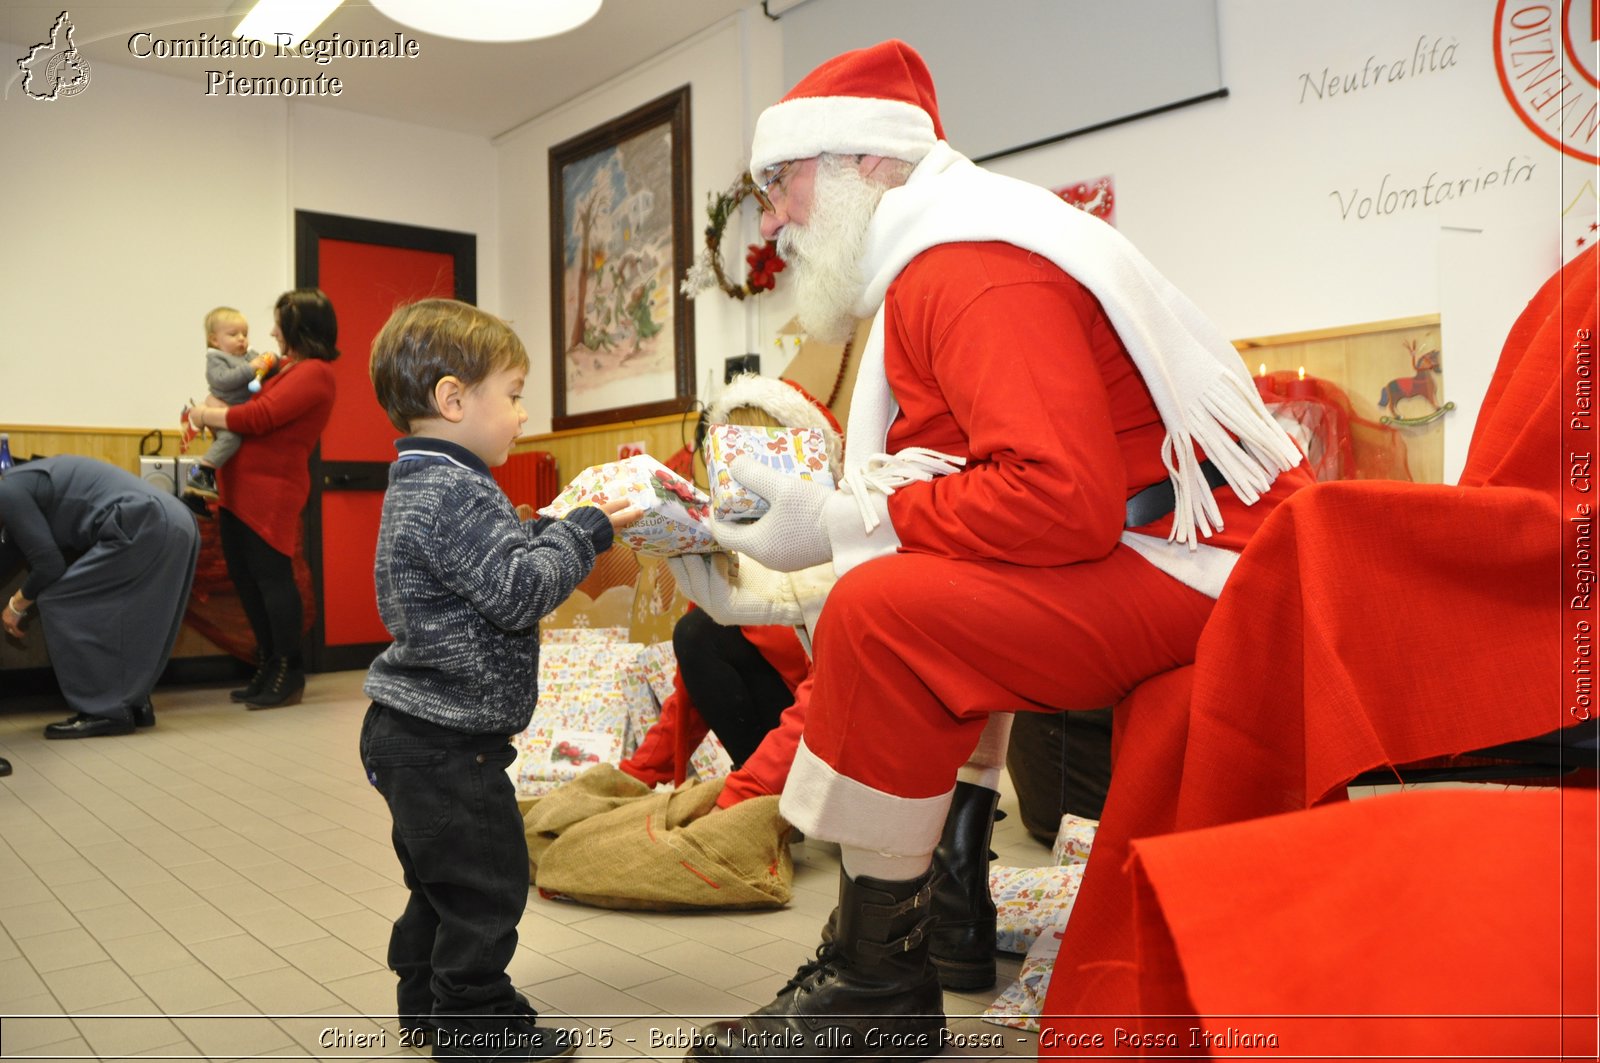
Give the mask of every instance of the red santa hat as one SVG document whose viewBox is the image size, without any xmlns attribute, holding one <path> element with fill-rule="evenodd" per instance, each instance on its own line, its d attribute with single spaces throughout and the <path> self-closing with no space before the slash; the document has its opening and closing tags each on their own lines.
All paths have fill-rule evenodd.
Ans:
<svg viewBox="0 0 1600 1063">
<path fill-rule="evenodd" d="M 768 414 L 781 426 L 791 428 L 811 428 L 820 430 L 826 439 L 830 463 L 836 479 L 841 475 L 843 439 L 839 423 L 827 406 L 815 398 L 800 385 L 785 378 L 771 378 L 756 374 L 744 374 L 734 378 L 707 406 L 701 424 L 725 423 L 731 411 L 743 407 L 754 407 Z"/>
<path fill-rule="evenodd" d="M 784 161 L 809 158 L 825 153 L 875 155 L 917 163 L 943 136 L 932 78 L 922 57 L 903 41 L 891 40 L 829 59 L 801 80 L 780 102 L 764 110 L 756 123 L 750 168 L 752 173 Z"/>
</svg>

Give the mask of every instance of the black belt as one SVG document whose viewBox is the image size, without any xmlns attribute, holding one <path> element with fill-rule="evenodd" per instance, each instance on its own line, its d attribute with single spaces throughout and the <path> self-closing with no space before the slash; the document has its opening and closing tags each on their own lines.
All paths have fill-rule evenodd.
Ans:
<svg viewBox="0 0 1600 1063">
<path fill-rule="evenodd" d="M 1172 513 L 1175 508 L 1175 491 L 1170 477 L 1140 491 L 1127 501 L 1125 515 L 1125 529 L 1142 527 Z M 1209 459 L 1201 462 L 1201 469 L 1207 483 L 1215 490 L 1227 484 L 1226 478 Z"/>
</svg>

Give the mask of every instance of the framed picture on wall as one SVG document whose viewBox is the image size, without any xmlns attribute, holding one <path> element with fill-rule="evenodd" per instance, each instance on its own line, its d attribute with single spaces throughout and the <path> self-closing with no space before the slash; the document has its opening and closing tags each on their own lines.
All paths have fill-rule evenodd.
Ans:
<svg viewBox="0 0 1600 1063">
<path fill-rule="evenodd" d="M 598 127 L 549 149 L 551 238 L 553 427 L 558 430 L 684 412 L 692 407 L 694 368 L 692 304 L 677 284 L 691 262 L 689 196 L 689 86 L 684 86 Z"/>
</svg>

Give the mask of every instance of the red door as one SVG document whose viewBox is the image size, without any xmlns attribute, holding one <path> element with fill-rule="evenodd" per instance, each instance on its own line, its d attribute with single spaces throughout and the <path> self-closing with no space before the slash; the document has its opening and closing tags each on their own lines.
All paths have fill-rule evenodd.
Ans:
<svg viewBox="0 0 1600 1063">
<path fill-rule="evenodd" d="M 315 670 L 362 668 L 390 641 L 377 612 L 373 576 L 375 549 L 382 497 L 398 433 L 377 403 L 367 370 L 372 340 L 396 307 L 432 295 L 475 301 L 475 236 L 301 211 L 297 218 L 297 285 L 319 287 L 328 295 L 338 316 L 341 357 L 334 363 L 339 395 L 313 467 L 313 489 L 307 512 L 307 555 L 318 600 L 317 621 L 311 634 L 310 661 Z"/>
</svg>

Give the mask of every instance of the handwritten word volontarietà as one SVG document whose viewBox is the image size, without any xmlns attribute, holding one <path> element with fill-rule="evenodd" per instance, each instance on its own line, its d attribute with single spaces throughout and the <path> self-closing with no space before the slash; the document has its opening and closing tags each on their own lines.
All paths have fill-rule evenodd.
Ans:
<svg viewBox="0 0 1600 1063">
<path fill-rule="evenodd" d="M 1333 190 L 1328 194 L 1335 202 L 1341 221 L 1362 220 L 1433 207 L 1493 189 L 1531 182 L 1536 165 L 1523 156 L 1510 157 L 1503 169 L 1479 170 L 1472 176 L 1442 174 L 1436 170 L 1429 173 L 1419 182 L 1404 183 L 1388 173 L 1383 175 L 1375 191 L 1356 186 L 1347 191 Z"/>
</svg>

